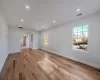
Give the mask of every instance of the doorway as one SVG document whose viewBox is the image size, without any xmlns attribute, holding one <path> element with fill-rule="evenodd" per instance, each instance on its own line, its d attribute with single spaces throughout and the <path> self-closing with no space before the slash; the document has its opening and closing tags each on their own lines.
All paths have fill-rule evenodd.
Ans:
<svg viewBox="0 0 100 80">
<path fill-rule="evenodd" d="M 24 34 L 24 36 L 22 36 L 21 41 L 21 49 L 25 48 L 23 49 L 28 48 L 29 48 L 29 34 Z"/>
</svg>

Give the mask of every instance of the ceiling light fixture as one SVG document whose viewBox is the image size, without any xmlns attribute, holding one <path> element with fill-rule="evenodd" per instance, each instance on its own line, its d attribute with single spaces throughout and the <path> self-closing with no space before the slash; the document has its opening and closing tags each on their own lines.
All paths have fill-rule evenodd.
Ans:
<svg viewBox="0 0 100 80">
<path fill-rule="evenodd" d="M 30 9 L 30 8 L 27 4 L 26 7 L 25 5 L 26 9 Z"/>
<path fill-rule="evenodd" d="M 23 21 L 25 20 L 21 19 L 22 22 L 25 22 Z"/>
<path fill-rule="evenodd" d="M 81 11 L 79 10 L 81 9 L 77 9 L 77 12 Z"/>
<path fill-rule="evenodd" d="M 44 26 L 43 27 L 44 29 Z"/>
<path fill-rule="evenodd" d="M 53 23 L 57 22 L 55 21 L 54 19 Z"/>
</svg>

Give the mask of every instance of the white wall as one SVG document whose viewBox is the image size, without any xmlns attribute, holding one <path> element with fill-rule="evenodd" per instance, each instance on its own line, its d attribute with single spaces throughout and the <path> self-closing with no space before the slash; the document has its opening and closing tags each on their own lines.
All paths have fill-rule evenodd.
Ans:
<svg viewBox="0 0 100 80">
<path fill-rule="evenodd" d="M 34 49 L 38 48 L 38 36 L 37 38 L 38 33 L 37 32 L 33 32 L 27 31 L 22 29 L 22 30 L 17 28 L 11 27 L 9 25 L 8 30 L 8 41 L 9 53 L 20 52 L 21 46 L 19 45 L 21 45 L 20 41 L 24 34 L 29 34 L 29 35 L 33 33 L 33 39 L 34 37 L 33 42 L 34 42 L 33 45 L 34 45 L 33 48 Z M 29 39 L 29 41 L 30 41 L 30 40 Z M 30 45 L 30 44 L 29 43 L 29 45 Z"/>
<path fill-rule="evenodd" d="M 0 11 L 0 72 L 1 70 L 3 65 L 8 54 L 8 44 L 7 46 L 8 42 L 7 43 L 8 40 L 8 35 L 7 37 L 8 31 L 8 27 L 5 22 L 4 19 L 3 15 L 2 15 Z"/>
<path fill-rule="evenodd" d="M 40 37 L 41 37 L 40 40 L 41 44 L 40 42 L 40 48 L 53 52 L 55 52 L 57 54 L 70 58 L 74 60 L 76 60 L 84 63 L 87 64 L 100 68 L 100 12 L 99 12 L 97 13 L 96 13 L 92 15 L 86 17 L 72 22 L 67 24 L 64 24 L 54 28 L 41 32 Z M 89 37 L 88 52 L 84 52 L 76 51 L 72 50 L 72 31 L 73 27 L 77 26 L 81 26 L 79 25 L 88 25 L 89 27 Z M 48 41 L 49 41 L 48 46 L 45 46 L 44 43 L 44 34 L 47 33 L 49 38 Z"/>
<path fill-rule="evenodd" d="M 31 32 L 30 35 L 30 48 L 35 49 L 39 49 L 39 33 L 37 32 Z M 33 42 L 31 42 L 31 34 L 33 34 Z"/>
<path fill-rule="evenodd" d="M 39 47 L 39 33 L 34 32 L 33 35 L 33 49 L 38 49 Z"/>
<path fill-rule="evenodd" d="M 20 52 L 21 46 L 19 45 L 21 45 L 20 41 L 25 33 L 27 33 L 25 31 L 15 28 L 9 26 L 8 29 L 8 47 L 9 53 L 18 52 Z"/>
</svg>

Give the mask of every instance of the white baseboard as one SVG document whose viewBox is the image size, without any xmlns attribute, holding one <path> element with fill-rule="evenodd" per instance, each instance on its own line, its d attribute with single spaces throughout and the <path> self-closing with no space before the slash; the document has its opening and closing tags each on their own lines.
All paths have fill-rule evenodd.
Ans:
<svg viewBox="0 0 100 80">
<path fill-rule="evenodd" d="M 78 62 L 91 66 L 96 68 L 100 69 L 100 65 L 99 65 L 85 61 L 86 60 L 81 60 L 70 57 L 66 57 L 66 58 L 71 59 Z M 54 53 L 58 55 L 60 55 L 56 53 L 58 52 L 56 52 L 42 48 L 41 49 L 43 50 Z M 61 54 L 60 56 L 62 56 Z M 65 56 L 64 55 L 64 57 L 65 57 Z"/>
</svg>

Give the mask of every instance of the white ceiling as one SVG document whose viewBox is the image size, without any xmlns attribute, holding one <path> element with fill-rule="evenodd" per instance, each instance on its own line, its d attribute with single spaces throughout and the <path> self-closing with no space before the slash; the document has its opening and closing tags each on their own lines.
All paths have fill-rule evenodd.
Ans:
<svg viewBox="0 0 100 80">
<path fill-rule="evenodd" d="M 74 20 L 78 18 L 82 18 L 75 16 L 80 12 L 75 11 L 79 8 L 81 9 L 80 13 L 84 14 L 82 16 L 82 17 L 98 11 L 100 10 L 100 0 L 2 0 L 2 9 L 5 19 L 7 23 L 7 24 L 15 27 L 15 25 L 20 25 L 27 29 L 36 30 L 38 29 L 41 30 L 43 29 L 42 25 L 46 29 L 53 27 L 66 22 L 66 23 L 70 21 Z M 30 9 L 29 10 L 25 8 L 25 5 L 29 5 L 30 7 Z M 22 19 L 24 19 L 24 22 L 19 21 Z M 55 23 L 51 22 L 54 20 L 57 22 Z"/>
</svg>

